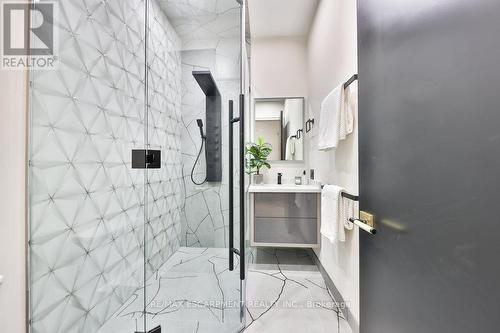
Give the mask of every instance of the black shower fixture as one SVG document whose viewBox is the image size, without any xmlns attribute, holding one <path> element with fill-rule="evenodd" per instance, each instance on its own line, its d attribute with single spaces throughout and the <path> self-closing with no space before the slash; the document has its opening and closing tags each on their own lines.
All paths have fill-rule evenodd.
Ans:
<svg viewBox="0 0 500 333">
<path fill-rule="evenodd" d="M 193 71 L 192 73 L 195 79 L 206 96 L 206 132 L 203 134 L 203 123 L 201 119 L 197 120 L 198 125 L 202 139 L 205 143 L 206 169 L 206 182 L 220 182 L 222 179 L 222 160 L 221 156 L 222 152 L 221 117 L 221 96 L 214 79 L 210 71 Z"/>
</svg>

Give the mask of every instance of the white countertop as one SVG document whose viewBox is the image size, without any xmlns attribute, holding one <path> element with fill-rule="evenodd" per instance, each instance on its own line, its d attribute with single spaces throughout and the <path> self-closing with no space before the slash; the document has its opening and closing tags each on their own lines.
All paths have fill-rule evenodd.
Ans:
<svg viewBox="0 0 500 333">
<path fill-rule="evenodd" d="M 281 185 L 275 184 L 251 184 L 249 187 L 249 192 L 252 193 L 321 193 L 321 187 L 319 184 L 309 185 L 305 185 L 285 184 Z"/>
</svg>

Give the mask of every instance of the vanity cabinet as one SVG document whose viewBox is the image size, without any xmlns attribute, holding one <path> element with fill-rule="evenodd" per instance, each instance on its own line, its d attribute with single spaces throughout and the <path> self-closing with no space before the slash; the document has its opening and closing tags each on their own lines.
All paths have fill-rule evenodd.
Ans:
<svg viewBox="0 0 500 333">
<path fill-rule="evenodd" d="M 320 194 L 315 192 L 269 192 L 253 191 L 252 196 L 251 245 L 256 246 L 283 247 L 315 247 L 319 246 L 320 210 Z"/>
</svg>

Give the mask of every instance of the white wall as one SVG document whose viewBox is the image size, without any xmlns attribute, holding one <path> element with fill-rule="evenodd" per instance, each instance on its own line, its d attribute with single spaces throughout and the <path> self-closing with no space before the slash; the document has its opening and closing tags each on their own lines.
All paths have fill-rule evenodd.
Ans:
<svg viewBox="0 0 500 333">
<path fill-rule="evenodd" d="M 280 120 L 281 112 L 284 111 L 284 101 L 259 101 L 255 106 L 255 120 Z"/>
<path fill-rule="evenodd" d="M 287 162 L 273 163 L 271 170 L 264 173 L 265 182 L 276 182 L 276 173 L 281 172 L 284 176 L 284 182 L 293 182 L 294 176 L 301 174 L 304 169 L 313 168 L 316 172 L 316 179 L 326 184 L 336 184 L 344 187 L 353 194 L 358 194 L 358 141 L 357 126 L 354 134 L 340 144 L 335 152 L 318 152 L 316 134 L 320 120 L 319 113 L 320 103 L 329 92 L 357 72 L 356 0 L 321 0 L 308 36 L 305 42 L 302 38 L 282 38 L 252 39 L 251 69 L 252 79 L 252 94 L 254 98 L 294 96 L 306 96 L 306 119 L 314 117 L 317 121 L 312 133 L 305 134 L 306 157 L 305 163 L 297 164 Z M 348 302 L 355 322 L 359 322 L 359 254 L 358 229 L 347 233 L 346 242 L 339 244 L 331 244 L 323 238 L 321 247 L 316 253 L 344 299 Z"/>
<path fill-rule="evenodd" d="M 271 153 L 268 157 L 269 160 L 280 160 L 281 156 L 281 136 L 282 126 L 280 120 L 265 120 L 263 121 L 256 121 L 255 128 L 255 137 L 258 138 L 262 137 L 267 143 L 271 145 L 272 149 Z"/>
<path fill-rule="evenodd" d="M 306 40 L 303 38 L 281 37 L 272 38 L 252 39 L 251 50 L 251 81 L 252 98 L 292 97 L 306 97 L 306 111 L 307 109 L 308 84 L 307 81 L 307 61 Z M 302 171 L 307 169 L 307 159 L 303 162 L 272 162 L 272 169 L 264 171 L 264 181 L 276 183 L 277 177 L 277 173 L 283 173 L 283 183 L 293 183 L 295 176 L 302 175 Z"/>
<path fill-rule="evenodd" d="M 342 186 L 351 193 L 358 194 L 358 150 L 357 113 L 355 131 L 346 141 L 342 141 L 335 152 L 318 152 L 317 147 L 317 132 L 320 119 L 319 114 L 320 103 L 327 94 L 334 88 L 345 81 L 357 72 L 356 0 L 321 0 L 309 35 L 307 48 L 308 56 L 309 114 L 317 120 L 313 132 L 313 137 L 310 141 L 309 165 L 316 170 L 316 178 L 325 184 L 334 184 Z M 317 255 L 346 302 L 349 302 L 355 321 L 359 323 L 359 254 L 358 231 L 356 227 L 355 230 L 347 233 L 345 243 L 330 244 L 323 236 L 321 248 L 315 251 Z"/>
<path fill-rule="evenodd" d="M 268 157 L 269 160 L 281 160 L 281 133 L 282 129 L 281 118 L 281 114 L 284 110 L 284 100 L 276 101 L 261 100 L 255 103 L 255 123 L 254 134 L 255 140 L 261 137 L 273 147 L 271 153 Z"/>
<path fill-rule="evenodd" d="M 304 97 L 307 93 L 308 89 L 307 80 L 307 63 L 306 42 L 304 38 L 281 37 L 272 38 L 252 39 L 251 50 L 252 48 L 251 60 L 252 94 L 254 98 L 287 97 Z"/>
<path fill-rule="evenodd" d="M 25 260 L 26 256 L 25 215 L 26 128 L 26 73 L 21 71 L 12 71 L 0 70 L 0 187 L 0 274 L 5 278 L 0 288 L 0 332 L 24 332 L 26 327 Z"/>
</svg>

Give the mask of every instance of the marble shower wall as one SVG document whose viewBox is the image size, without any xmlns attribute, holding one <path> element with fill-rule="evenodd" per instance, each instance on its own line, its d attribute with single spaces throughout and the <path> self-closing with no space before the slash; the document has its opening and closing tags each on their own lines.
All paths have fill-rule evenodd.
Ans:
<svg viewBox="0 0 500 333">
<path fill-rule="evenodd" d="M 236 0 L 159 0 L 159 4 L 163 8 L 182 42 L 182 132 L 181 139 L 185 200 L 182 221 L 182 245 L 190 247 L 228 247 L 228 242 L 228 104 L 228 100 L 234 100 L 234 112 L 238 113 L 238 99 L 240 83 L 240 7 Z M 194 185 L 191 180 L 190 174 L 201 144 L 201 140 L 196 122 L 198 118 L 205 120 L 205 96 L 192 76 L 193 70 L 210 70 L 222 95 L 222 151 L 223 177 L 221 183 L 206 183 L 200 186 Z M 203 150 L 200 162 L 196 166 L 194 177 L 197 182 L 203 181 L 205 174 L 205 159 Z M 235 191 L 235 236 L 238 232 L 239 220 L 237 214 L 239 205 L 236 186 Z M 238 157 L 238 125 L 234 125 L 235 131 L 235 156 Z M 237 186 L 238 176 L 237 160 L 235 166 L 235 181 Z"/>
<path fill-rule="evenodd" d="M 69 332 L 95 333 L 143 284 L 144 236 L 146 232 L 147 276 L 151 276 L 179 247 L 181 238 L 181 218 L 184 201 L 181 150 L 181 71 L 180 40 L 165 16 L 156 4 L 152 3 L 149 48 L 149 135 L 150 147 L 163 150 L 162 169 L 148 172 L 147 180 L 144 171 L 131 169 L 131 149 L 145 148 L 144 67 L 144 0 L 65 0 L 59 2 L 59 19 L 55 23 L 60 38 L 59 67 L 54 71 L 37 71 L 32 73 L 30 147 L 30 266 L 31 328 L 36 333 Z M 148 210 L 144 211 L 146 194 Z"/>
</svg>

